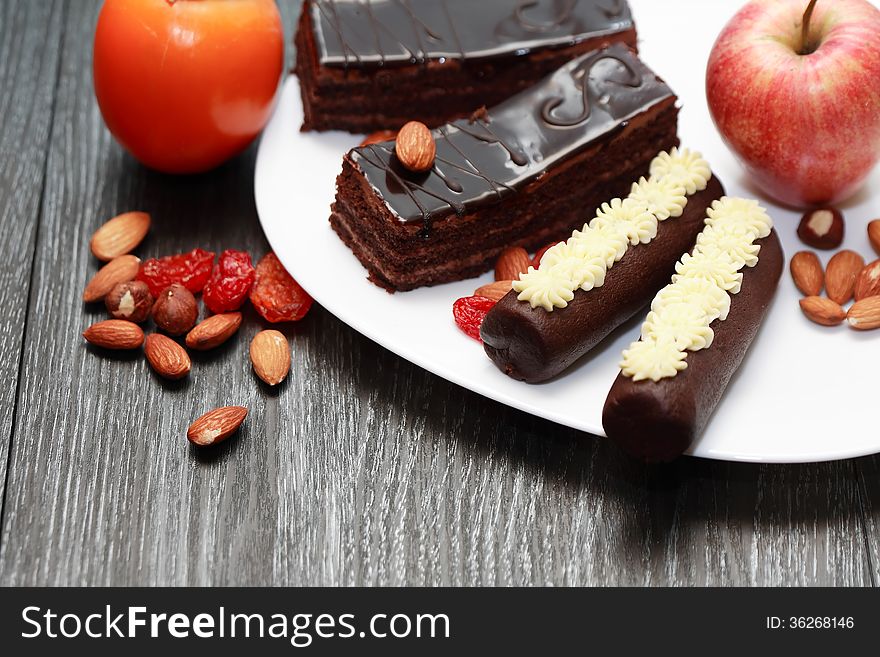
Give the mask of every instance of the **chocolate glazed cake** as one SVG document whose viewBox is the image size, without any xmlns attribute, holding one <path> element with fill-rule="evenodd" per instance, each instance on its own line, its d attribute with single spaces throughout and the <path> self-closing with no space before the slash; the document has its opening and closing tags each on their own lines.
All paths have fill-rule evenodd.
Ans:
<svg viewBox="0 0 880 657">
<path fill-rule="evenodd" d="M 303 130 L 343 129 L 358 133 L 397 128 L 413 119 L 434 127 L 456 118 L 465 117 L 479 107 L 493 105 L 530 86 L 575 57 L 616 41 L 636 48 L 636 32 L 628 5 L 621 0 L 305 0 L 295 41 L 298 55 L 295 71 L 300 80 L 304 111 Z"/>
<path fill-rule="evenodd" d="M 543 81 L 494 108 L 433 130 L 437 152 L 434 167 L 423 175 L 408 171 L 396 160 L 394 141 L 354 149 L 344 158 L 330 224 L 368 270 L 371 281 L 391 291 L 401 291 L 478 276 L 489 269 L 505 246 L 522 246 L 530 251 L 565 237 L 603 201 L 627 193 L 633 181 L 645 174 L 655 154 L 678 145 L 676 96 L 625 46 L 617 44 L 572 60 Z"/>
</svg>

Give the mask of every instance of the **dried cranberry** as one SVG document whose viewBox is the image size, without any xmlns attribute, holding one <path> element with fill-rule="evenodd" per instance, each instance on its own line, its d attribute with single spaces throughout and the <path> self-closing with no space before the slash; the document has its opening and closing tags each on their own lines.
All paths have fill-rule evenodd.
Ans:
<svg viewBox="0 0 880 657">
<path fill-rule="evenodd" d="M 481 342 L 480 329 L 483 321 L 490 310 L 496 305 L 496 301 L 480 296 L 472 296 L 459 299 L 454 303 L 453 310 L 453 315 L 458 326 L 469 336 Z"/>
<path fill-rule="evenodd" d="M 269 322 L 275 323 L 301 320 L 307 313 L 313 304 L 313 300 L 284 268 L 274 252 L 269 252 L 256 264 L 256 278 L 250 293 L 250 299 L 259 314 Z"/>
<path fill-rule="evenodd" d="M 145 282 L 148 286 L 152 295 L 157 298 L 162 291 L 175 283 L 181 284 L 194 294 L 202 291 L 210 276 L 215 254 L 196 247 L 192 252 L 168 256 L 158 259 L 149 259 L 142 264 L 136 279 Z"/>
<path fill-rule="evenodd" d="M 255 277 L 255 271 L 248 253 L 234 250 L 225 250 L 220 256 L 203 291 L 203 300 L 210 311 L 216 314 L 238 310 L 245 300 L 253 284 Z"/>
</svg>

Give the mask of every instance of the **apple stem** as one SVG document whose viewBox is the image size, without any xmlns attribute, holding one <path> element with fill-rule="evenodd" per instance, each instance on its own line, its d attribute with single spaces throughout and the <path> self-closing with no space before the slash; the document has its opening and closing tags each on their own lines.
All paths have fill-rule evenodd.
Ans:
<svg viewBox="0 0 880 657">
<path fill-rule="evenodd" d="M 801 46 L 799 50 L 799 55 L 808 55 L 816 51 L 816 47 L 810 40 L 810 24 L 813 13 L 818 0 L 810 0 L 803 17 L 801 40 Z"/>
</svg>

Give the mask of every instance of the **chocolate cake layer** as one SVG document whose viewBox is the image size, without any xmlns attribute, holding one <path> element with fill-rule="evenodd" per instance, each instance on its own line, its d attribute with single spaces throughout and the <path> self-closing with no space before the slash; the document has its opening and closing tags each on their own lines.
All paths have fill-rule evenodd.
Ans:
<svg viewBox="0 0 880 657">
<path fill-rule="evenodd" d="M 613 42 L 622 42 L 636 48 L 636 33 L 629 8 L 624 0 L 397 0 L 305 0 L 296 37 L 297 56 L 296 73 L 300 80 L 304 111 L 304 130 L 339 129 L 360 132 L 398 128 L 409 120 L 419 120 L 432 127 L 469 114 L 482 105 L 491 106 L 528 87 L 573 58 Z"/>
<path fill-rule="evenodd" d="M 608 272 L 603 285 L 588 292 L 578 290 L 566 308 L 557 308 L 550 312 L 519 301 L 515 292 L 508 293 L 489 313 L 482 324 L 481 334 L 486 353 L 501 370 L 513 378 L 531 383 L 543 382 L 561 373 L 594 348 L 612 332 L 645 308 L 661 288 L 667 285 L 679 258 L 693 247 L 698 234 L 703 230 L 707 210 L 713 202 L 724 195 L 723 185 L 713 176 L 706 189 L 690 197 L 681 217 L 666 220 L 658 224 L 657 236 L 649 243 L 630 247 L 621 259 Z"/>
<path fill-rule="evenodd" d="M 565 237 L 590 218 L 585 216 L 609 198 L 627 194 L 632 181 L 645 174 L 655 154 L 677 145 L 677 109 L 673 92 L 624 46 L 616 45 L 572 61 L 534 87 L 469 120 L 461 120 L 434 130 L 438 153 L 433 170 L 422 175 L 409 172 L 396 160 L 393 141 L 355 149 L 345 157 L 337 185 L 337 198 L 332 208 L 331 224 L 369 271 L 371 280 L 391 290 L 405 290 L 479 275 L 490 268 L 504 247 L 519 245 L 531 250 Z"/>
<path fill-rule="evenodd" d="M 618 442 L 631 455 L 650 461 L 669 461 L 681 455 L 700 436 L 757 333 L 776 291 L 784 265 L 784 257 L 777 234 L 774 230 L 767 238 L 756 241 L 761 247 L 757 266 L 743 270 L 742 291 L 732 296 L 730 311 L 726 320 L 713 322 L 714 339 L 710 347 L 687 354 L 687 367 L 675 376 L 655 382 L 647 380 L 637 382 L 620 374 L 608 395 L 603 414 L 603 425 L 608 436 Z"/>
</svg>

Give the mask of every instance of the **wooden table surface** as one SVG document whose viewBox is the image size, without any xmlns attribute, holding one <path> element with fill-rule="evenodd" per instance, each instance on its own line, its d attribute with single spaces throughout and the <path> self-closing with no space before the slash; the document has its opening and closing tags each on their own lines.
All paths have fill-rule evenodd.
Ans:
<svg viewBox="0 0 880 657">
<path fill-rule="evenodd" d="M 147 171 L 122 152 L 105 129 L 91 89 L 91 44 L 99 2 L 31 0 L 0 3 L 0 461 L 0 585 L 873 585 L 880 574 L 880 458 L 797 466 L 731 464 L 689 459 L 661 468 L 633 464 L 604 442 L 491 402 L 423 371 L 368 341 L 317 306 L 302 323 L 285 329 L 293 348 L 292 376 L 277 392 L 260 385 L 251 372 L 246 345 L 261 325 L 251 312 L 237 341 L 213 356 L 197 357 L 189 381 L 170 385 L 154 377 L 142 356 L 114 356 L 86 347 L 79 333 L 103 313 L 79 302 L 83 286 L 98 267 L 88 250 L 88 237 L 106 218 L 135 208 L 153 213 L 153 231 L 138 252 L 145 258 L 194 248 L 245 248 L 259 257 L 267 248 L 252 198 L 255 148 L 209 175 L 170 177 Z M 189 421 L 212 406 L 235 403 L 251 408 L 242 435 L 211 453 L 197 452 L 184 438 Z M 290 34 L 299 3 L 280 1 Z"/>
</svg>

